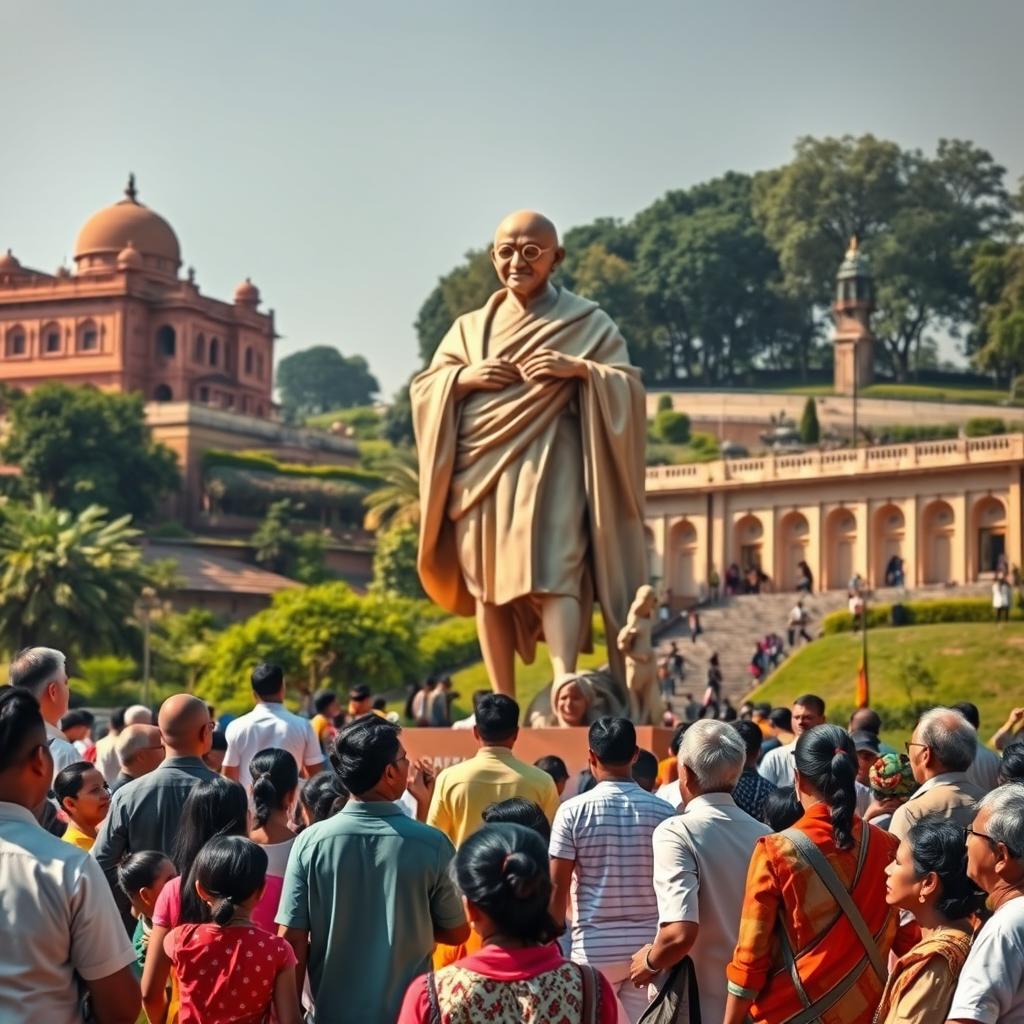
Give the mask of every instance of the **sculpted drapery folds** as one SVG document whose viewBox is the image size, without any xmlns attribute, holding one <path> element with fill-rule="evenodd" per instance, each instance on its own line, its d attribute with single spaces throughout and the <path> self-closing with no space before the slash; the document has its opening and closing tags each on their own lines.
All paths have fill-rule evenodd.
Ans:
<svg viewBox="0 0 1024 1024">
<path fill-rule="evenodd" d="M 558 633 L 568 621 L 576 635 L 571 638 L 547 636 L 555 670 L 573 671 L 577 652 L 590 649 L 590 624 L 595 596 L 602 608 L 608 637 L 614 638 L 623 624 L 634 593 L 647 576 L 643 523 L 645 417 L 643 385 L 614 322 L 592 302 L 546 284 L 524 300 L 512 290 L 517 278 L 514 266 L 508 287 L 495 293 L 483 307 L 459 318 L 442 341 L 429 367 L 412 382 L 411 397 L 420 463 L 421 523 L 419 570 L 426 592 L 453 614 L 476 614 L 494 688 L 510 690 L 512 647 L 527 663 L 533 660 L 536 642 L 545 632 Z M 501 360 L 489 389 L 460 391 L 459 380 L 467 368 L 494 365 L 487 360 Z M 609 652 L 616 675 L 621 679 L 621 662 L 612 642 Z M 484 635 L 505 630 L 507 636 Z"/>
</svg>

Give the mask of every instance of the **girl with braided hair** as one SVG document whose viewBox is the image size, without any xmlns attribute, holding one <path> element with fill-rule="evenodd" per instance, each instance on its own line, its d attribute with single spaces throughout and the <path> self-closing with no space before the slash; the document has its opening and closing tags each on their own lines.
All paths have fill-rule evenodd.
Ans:
<svg viewBox="0 0 1024 1024">
<path fill-rule="evenodd" d="M 252 804 L 254 809 L 250 838 L 262 848 L 268 859 L 266 886 L 263 896 L 253 911 L 252 919 L 257 925 L 275 933 L 277 928 L 275 921 L 289 855 L 297 834 L 293 829 L 294 811 L 299 785 L 298 766 L 292 754 L 282 749 L 272 748 L 258 752 L 250 763 Z"/>
</svg>

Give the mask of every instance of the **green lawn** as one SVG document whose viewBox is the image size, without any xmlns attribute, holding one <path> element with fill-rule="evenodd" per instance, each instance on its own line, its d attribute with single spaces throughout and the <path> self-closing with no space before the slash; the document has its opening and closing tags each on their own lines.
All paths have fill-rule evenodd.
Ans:
<svg viewBox="0 0 1024 1024">
<path fill-rule="evenodd" d="M 538 643 L 536 657 L 532 665 L 526 666 L 517 656 L 516 663 L 516 699 L 524 712 L 537 693 L 551 680 L 551 671 L 547 646 Z M 452 675 L 453 686 L 459 696 L 454 709 L 454 717 L 464 717 L 472 711 L 471 697 L 474 691 L 491 688 L 483 662 L 479 662 L 458 671 Z M 595 643 L 594 653 L 580 655 L 578 667 L 581 671 L 600 667 L 607 662 L 606 647 Z"/>
<path fill-rule="evenodd" d="M 1024 624 L 957 623 L 911 627 L 874 629 L 869 632 L 870 703 L 885 719 L 899 723 L 906 718 L 911 699 L 939 704 L 970 700 L 979 706 L 982 736 L 987 739 L 1004 721 L 1010 709 L 1024 700 L 1021 669 L 1024 664 Z M 853 706 L 861 640 L 860 634 L 838 634 L 817 639 L 786 660 L 766 684 L 754 690 L 751 699 L 769 701 L 775 706 L 787 705 L 800 693 L 813 692 L 825 699 L 831 720 L 844 725 Z M 919 685 L 911 698 L 902 680 L 901 664 L 914 654 L 935 679 L 934 690 Z M 911 732 L 905 724 L 884 731 L 886 740 L 899 748 Z"/>
</svg>

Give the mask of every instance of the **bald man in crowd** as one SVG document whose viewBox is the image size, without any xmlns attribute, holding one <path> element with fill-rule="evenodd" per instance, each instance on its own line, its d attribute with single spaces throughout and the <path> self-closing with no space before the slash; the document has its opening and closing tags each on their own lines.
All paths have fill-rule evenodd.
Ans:
<svg viewBox="0 0 1024 1024">
<path fill-rule="evenodd" d="M 414 379 L 410 391 L 420 468 L 421 531 L 418 568 L 426 593 L 451 613 L 476 616 L 484 660 L 494 690 L 515 696 L 514 655 L 531 663 L 538 639 L 547 641 L 554 677 L 575 671 L 579 651 L 589 649 L 593 602 L 599 601 L 609 636 L 620 632 L 638 586 L 647 582 L 643 519 L 645 396 L 639 371 L 630 364 L 625 341 L 614 322 L 595 304 L 558 286 L 550 279 L 566 256 L 553 223 L 537 212 L 526 210 L 506 216 L 496 231 L 490 257 L 501 286 L 481 308 L 459 317 L 441 342 L 428 368 Z M 608 652 L 616 675 L 622 676 L 621 655 L 613 648 Z"/>
<path fill-rule="evenodd" d="M 116 878 L 117 865 L 130 854 L 147 850 L 157 850 L 169 854 L 180 823 L 182 809 L 190 791 L 199 782 L 219 777 L 201 760 L 210 748 L 213 728 L 207 705 L 197 698 L 187 694 L 178 694 L 167 699 L 159 710 L 158 726 L 166 756 L 158 768 L 120 787 L 113 795 L 108 814 L 99 831 L 92 853 L 101 866 L 116 896 L 120 893 Z"/>
</svg>

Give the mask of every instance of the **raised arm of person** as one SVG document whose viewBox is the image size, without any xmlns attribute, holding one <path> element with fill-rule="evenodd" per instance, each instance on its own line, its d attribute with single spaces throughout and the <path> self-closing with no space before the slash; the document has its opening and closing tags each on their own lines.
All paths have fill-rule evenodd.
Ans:
<svg viewBox="0 0 1024 1024">
<path fill-rule="evenodd" d="M 992 737 L 991 742 L 995 749 L 1002 751 L 1014 739 L 1024 726 L 1024 707 L 1017 707 L 1012 709 L 1007 719 Z"/>
</svg>

